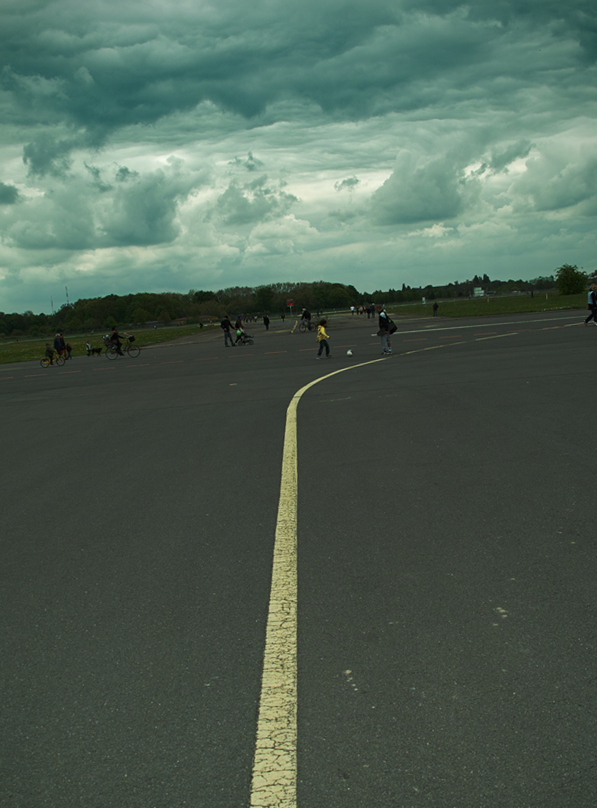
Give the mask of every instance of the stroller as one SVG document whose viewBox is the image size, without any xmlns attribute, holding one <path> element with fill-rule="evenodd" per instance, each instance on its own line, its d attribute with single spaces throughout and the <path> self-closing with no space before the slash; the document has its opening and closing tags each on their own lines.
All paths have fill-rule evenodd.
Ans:
<svg viewBox="0 0 597 808">
<path fill-rule="evenodd" d="M 237 329 L 236 333 L 237 337 L 234 345 L 253 345 L 254 343 L 253 337 L 245 332 L 244 329 Z"/>
</svg>

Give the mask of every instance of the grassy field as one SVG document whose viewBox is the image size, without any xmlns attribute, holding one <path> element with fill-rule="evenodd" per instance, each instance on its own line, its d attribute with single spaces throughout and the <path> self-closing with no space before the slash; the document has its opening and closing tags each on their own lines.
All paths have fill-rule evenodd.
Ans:
<svg viewBox="0 0 597 808">
<path fill-rule="evenodd" d="M 451 317 L 458 318 L 465 317 L 512 314 L 517 313 L 558 310 L 563 309 L 586 309 L 587 292 L 576 295 L 559 296 L 555 291 L 549 291 L 546 296 L 546 292 L 536 292 L 533 298 L 527 294 L 503 297 L 492 297 L 476 299 L 456 299 L 448 301 L 438 301 L 438 315 L 444 317 Z M 424 304 L 412 304 L 392 306 L 388 306 L 397 316 L 401 315 L 432 316 L 432 310 L 433 300 Z"/>
<path fill-rule="evenodd" d="M 7 338 L 0 341 L 0 364 L 28 361 L 42 358 L 45 351 L 45 342 L 53 343 L 53 335 L 42 338 L 36 338 L 20 337 L 18 342 Z M 202 329 L 197 325 L 175 327 L 167 327 L 156 329 L 121 329 L 120 333 L 127 331 L 134 334 L 136 343 L 141 347 L 170 341 L 174 339 L 201 333 L 211 333 L 212 328 L 208 326 Z M 85 343 L 89 341 L 94 348 L 103 345 L 102 334 L 98 332 L 94 334 L 71 336 L 65 333 L 65 340 L 72 345 L 72 356 L 79 356 L 86 355 Z"/>
</svg>

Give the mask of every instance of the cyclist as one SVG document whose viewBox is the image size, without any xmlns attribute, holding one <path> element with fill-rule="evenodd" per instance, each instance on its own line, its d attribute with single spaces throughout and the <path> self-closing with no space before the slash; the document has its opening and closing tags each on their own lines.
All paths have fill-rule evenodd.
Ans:
<svg viewBox="0 0 597 808">
<path fill-rule="evenodd" d="M 118 355 L 122 356 L 124 355 L 122 351 L 122 344 L 120 340 L 120 336 L 116 326 L 112 330 L 110 336 L 110 342 L 116 347 Z M 129 337 L 130 335 L 124 331 L 124 337 Z"/>
<path fill-rule="evenodd" d="M 54 350 L 51 345 L 47 342 L 45 344 L 45 356 L 50 360 L 50 364 L 52 365 L 54 364 L 53 360 L 55 351 Z"/>
<path fill-rule="evenodd" d="M 303 322 L 308 326 L 310 326 L 311 322 L 311 313 L 305 308 L 303 308 L 301 318 L 301 322 Z"/>
</svg>

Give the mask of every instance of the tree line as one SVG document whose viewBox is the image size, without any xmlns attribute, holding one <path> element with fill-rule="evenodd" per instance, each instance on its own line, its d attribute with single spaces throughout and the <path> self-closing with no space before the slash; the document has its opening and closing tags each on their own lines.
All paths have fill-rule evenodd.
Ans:
<svg viewBox="0 0 597 808">
<path fill-rule="evenodd" d="M 371 303 L 393 304 L 420 301 L 423 297 L 428 300 L 470 297 L 475 287 L 481 287 L 486 292 L 501 294 L 553 288 L 563 276 L 566 282 L 560 290 L 563 294 L 569 294 L 570 278 L 584 287 L 589 276 L 575 267 L 564 265 L 553 275 L 528 281 L 518 280 L 490 280 L 486 274 L 466 281 L 437 286 L 413 287 L 403 284 L 401 288 L 360 292 L 352 285 L 320 281 L 308 283 L 277 283 L 252 287 L 230 287 L 216 292 L 192 289 L 185 293 L 141 293 L 81 299 L 71 304 L 65 304 L 56 312 L 49 314 L 27 311 L 21 314 L 0 312 L 0 336 L 18 337 L 22 335 L 41 336 L 58 331 L 72 332 L 89 331 L 127 325 L 168 324 L 173 322 L 200 323 L 229 314 L 261 315 L 288 312 L 287 301 L 293 300 L 293 311 L 299 311 L 304 307 L 314 311 L 326 311 Z"/>
</svg>

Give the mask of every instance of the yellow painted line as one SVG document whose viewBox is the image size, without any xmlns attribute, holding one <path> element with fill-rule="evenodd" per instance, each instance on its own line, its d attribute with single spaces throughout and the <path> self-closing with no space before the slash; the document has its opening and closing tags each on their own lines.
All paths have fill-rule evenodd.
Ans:
<svg viewBox="0 0 597 808">
<path fill-rule="evenodd" d="M 340 373 L 403 356 L 467 343 L 463 341 L 427 347 L 350 365 L 319 377 L 298 390 L 293 397 L 287 409 L 283 451 L 281 480 L 275 536 L 272 573 L 255 750 L 252 775 L 250 802 L 251 808 L 296 808 L 297 804 L 297 523 L 298 500 L 297 443 L 297 410 L 302 396 L 313 386 Z"/>
<path fill-rule="evenodd" d="M 387 360 L 389 356 L 336 370 L 319 378 L 301 388 L 293 397 L 287 409 L 282 464 L 282 471 L 275 538 L 272 574 L 255 751 L 251 789 L 251 808 L 296 808 L 297 774 L 297 514 L 298 492 L 297 457 L 297 407 L 304 393 L 314 385 L 345 371 Z"/>
</svg>

